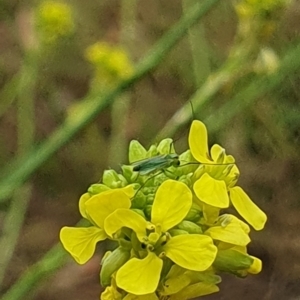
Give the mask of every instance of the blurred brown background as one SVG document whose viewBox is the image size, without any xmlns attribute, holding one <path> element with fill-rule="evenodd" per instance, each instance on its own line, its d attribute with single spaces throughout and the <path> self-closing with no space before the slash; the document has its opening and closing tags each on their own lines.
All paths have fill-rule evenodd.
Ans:
<svg viewBox="0 0 300 300">
<path fill-rule="evenodd" d="M 240 184 L 257 204 L 267 213 L 269 219 L 266 228 L 261 232 L 253 232 L 249 253 L 261 258 L 264 264 L 261 274 L 243 279 L 225 275 L 218 294 L 208 296 L 204 299 L 262 299 L 267 300 L 300 299 L 300 175 L 299 129 L 300 121 L 300 72 L 293 72 L 270 92 L 260 95 L 250 106 L 232 117 L 218 116 L 215 112 L 257 76 L 253 71 L 244 74 L 245 70 L 236 79 L 231 80 L 219 89 L 212 102 L 207 104 L 203 110 L 195 112 L 194 118 L 204 119 L 215 114 L 217 118 L 227 119 L 222 128 L 210 134 L 210 144 L 219 143 L 236 158 L 241 173 Z M 121 27 L 121 1 L 83 1 L 71 0 L 62 2 L 71 8 L 73 21 L 66 34 L 54 41 L 44 41 L 32 24 L 42 1 L 14 1 L 3 0 L 0 4 L 0 163 L 2 169 L 21 153 L 17 137 L 20 133 L 20 126 L 26 129 L 26 123 L 19 121 L 20 100 L 27 91 L 34 101 L 34 115 L 33 133 L 34 144 L 43 141 L 60 125 L 70 112 L 73 106 L 91 90 L 91 83 L 95 75 L 95 67 L 85 59 L 85 48 L 99 41 L 105 41 L 113 45 L 122 44 Z M 3 280 L 2 293 L 6 291 L 32 264 L 36 262 L 57 242 L 60 228 L 65 225 L 74 225 L 79 219 L 78 200 L 91 184 L 100 180 L 103 170 L 128 162 L 125 156 L 121 161 L 109 161 L 112 132 L 111 106 L 102 112 L 64 147 L 38 169 L 30 179 L 31 189 L 23 225 L 14 251 Z M 129 110 L 126 120 L 125 140 L 137 139 L 147 147 L 154 140 L 157 133 L 180 107 L 187 103 L 199 85 L 195 80 L 193 69 L 193 57 L 187 34 L 156 69 L 129 88 L 125 95 L 130 99 Z M 134 29 L 127 28 L 128 37 L 125 46 L 133 62 L 138 62 L 152 46 L 182 16 L 182 2 L 178 0 L 168 1 L 147 1 L 141 0 L 131 7 L 135 12 Z M 98 299 L 100 294 L 99 277 L 100 254 L 84 266 L 77 266 L 71 259 L 54 275 L 49 276 L 37 290 L 25 299 L 53 300 L 64 299 Z M 234 1 L 220 1 L 195 28 L 204 31 L 201 44 L 207 47 L 205 51 L 207 68 L 202 81 L 209 75 L 217 71 L 228 58 L 236 41 L 240 21 L 236 14 Z M 300 22 L 300 1 L 292 1 L 276 11 L 275 28 L 265 44 L 280 58 L 291 45 L 296 45 L 299 40 Z M 188 123 L 175 134 L 175 148 L 180 154 L 186 147 Z M 31 72 L 20 75 L 24 62 L 32 56 L 37 57 L 38 67 Z M 0 204 L 0 225 L 4 224 L 10 206 L 7 201 Z M 257 48 L 261 47 L 263 42 L 257 39 Z M 22 189 L 18 197 L 22 200 Z"/>
</svg>

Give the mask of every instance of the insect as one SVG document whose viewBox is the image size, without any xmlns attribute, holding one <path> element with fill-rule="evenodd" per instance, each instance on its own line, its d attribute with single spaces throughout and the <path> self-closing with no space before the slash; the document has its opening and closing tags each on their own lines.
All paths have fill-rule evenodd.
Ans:
<svg viewBox="0 0 300 300">
<path fill-rule="evenodd" d="M 159 155 L 149 158 L 145 159 L 132 163 L 133 169 L 133 171 L 137 172 L 141 175 L 146 175 L 159 171 L 163 171 L 168 168 L 172 166 L 179 166 L 180 164 L 179 158 L 178 154 L 174 153 Z"/>
</svg>

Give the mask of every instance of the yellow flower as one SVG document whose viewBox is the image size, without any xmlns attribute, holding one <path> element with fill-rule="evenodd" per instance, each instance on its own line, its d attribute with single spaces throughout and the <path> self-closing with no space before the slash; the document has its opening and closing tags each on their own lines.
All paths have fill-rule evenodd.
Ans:
<svg viewBox="0 0 300 300">
<path fill-rule="evenodd" d="M 82 264 L 86 263 L 91 258 L 95 251 L 96 245 L 99 241 L 105 240 L 108 236 L 104 229 L 104 222 L 106 218 L 118 208 L 128 208 L 131 206 L 131 202 L 130 198 L 134 195 L 134 191 L 131 185 L 125 188 L 108 190 L 96 195 L 90 197 L 88 193 L 82 195 L 79 202 L 79 209 L 82 216 L 93 224 L 93 226 L 87 227 L 63 227 L 60 232 L 60 239 L 65 249 L 70 253 L 77 263 Z"/>
<path fill-rule="evenodd" d="M 168 299 L 178 300 L 195 298 L 198 297 L 214 293 L 220 291 L 216 284 L 221 282 L 221 278 L 217 275 L 215 275 L 212 269 L 207 271 L 201 272 L 192 271 L 184 269 L 174 264 L 167 275 L 163 281 L 163 290 L 159 294 L 163 296 L 171 296 Z"/>
<path fill-rule="evenodd" d="M 171 237 L 168 231 L 181 222 L 189 211 L 192 205 L 192 193 L 186 185 L 180 182 L 172 180 L 165 180 L 157 190 L 152 208 L 150 223 L 136 213 L 128 209 L 118 209 L 105 219 L 104 227 L 107 234 L 111 237 L 123 227 L 131 228 L 136 234 L 141 246 L 139 252 L 119 269 L 116 274 L 116 280 L 117 286 L 132 294 L 139 295 L 143 295 L 152 293 L 157 289 L 161 274 L 164 258 L 168 258 L 176 264 L 189 270 L 202 271 L 210 267 L 215 258 L 217 250 L 210 237 L 200 234 L 191 234 L 179 235 Z"/>
<path fill-rule="evenodd" d="M 45 1 L 40 4 L 37 9 L 36 16 L 36 26 L 40 33 L 42 40 L 48 43 L 52 43 L 56 41 L 60 37 L 66 36 L 72 33 L 74 29 L 74 24 L 72 8 L 67 4 L 59 2 L 53 1 Z"/>
<path fill-rule="evenodd" d="M 121 300 L 123 299 L 122 294 L 121 294 L 118 292 L 115 280 L 115 279 L 113 276 L 111 286 L 106 287 L 105 291 L 101 293 L 100 300 Z"/>
<path fill-rule="evenodd" d="M 133 66 L 131 62 L 127 53 L 122 49 L 116 46 L 112 46 L 105 42 L 96 42 L 96 43 L 88 47 L 85 52 L 85 57 L 90 63 L 94 65 L 95 69 L 95 77 L 94 79 L 95 83 L 104 81 L 111 84 L 112 83 L 119 79 L 123 79 L 127 78 L 132 74 L 133 70 Z"/>
<path fill-rule="evenodd" d="M 216 225 L 211 227 L 205 231 L 205 234 L 209 235 L 212 239 L 224 242 L 233 245 L 246 246 L 250 241 L 249 235 L 250 230 L 249 226 L 234 216 L 225 214 L 219 217 Z"/>
<path fill-rule="evenodd" d="M 231 202 L 241 216 L 256 230 L 261 230 L 264 226 L 267 219 L 266 215 L 259 207 L 255 205 L 242 188 L 235 186 L 239 175 L 239 172 L 234 163 L 235 162 L 233 157 L 225 154 L 225 150 L 218 145 L 214 145 L 209 153 L 207 131 L 205 125 L 201 122 L 197 120 L 192 123 L 189 135 L 189 142 L 190 150 L 193 156 L 199 163 L 207 164 L 209 165 L 201 165 L 195 173 L 194 176 L 195 182 L 193 186 L 195 193 L 199 201 L 218 208 L 227 208 Z"/>
</svg>

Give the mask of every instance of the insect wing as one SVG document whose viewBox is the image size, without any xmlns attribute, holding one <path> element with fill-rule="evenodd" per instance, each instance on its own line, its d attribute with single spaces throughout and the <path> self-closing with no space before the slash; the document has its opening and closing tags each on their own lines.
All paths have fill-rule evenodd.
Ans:
<svg viewBox="0 0 300 300">
<path fill-rule="evenodd" d="M 161 155 L 159 156 L 158 156 L 146 159 L 136 162 L 132 163 L 133 167 L 134 165 L 133 171 L 137 171 L 138 172 L 142 175 L 146 175 L 151 173 L 155 171 L 157 171 L 170 166 L 170 159 L 167 158 L 166 155 Z"/>
</svg>

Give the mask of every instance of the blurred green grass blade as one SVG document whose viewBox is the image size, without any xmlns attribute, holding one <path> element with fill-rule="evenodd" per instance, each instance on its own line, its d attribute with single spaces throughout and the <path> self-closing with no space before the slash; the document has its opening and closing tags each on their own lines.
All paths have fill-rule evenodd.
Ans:
<svg viewBox="0 0 300 300">
<path fill-rule="evenodd" d="M 174 46 L 184 35 L 190 26 L 191 26 L 207 13 L 219 0 L 207 0 L 197 4 L 193 7 L 163 36 L 138 65 L 134 74 L 128 79 L 123 81 L 115 88 L 101 97 L 89 97 L 85 100 L 87 103 L 85 112 L 80 115 L 71 122 L 67 121 L 50 136 L 46 141 L 19 160 L 12 163 L 10 167 L 6 170 L 2 170 L 3 177 L 0 183 L 0 203 L 11 196 L 13 191 L 18 187 L 34 172 L 57 151 L 61 148 L 77 133 L 88 124 L 105 108 L 112 103 L 114 99 L 118 96 L 127 88 L 140 79 L 158 65 Z"/>
<path fill-rule="evenodd" d="M 16 88 L 20 79 L 20 74 L 18 73 L 12 77 L 4 86 L 0 92 L 0 118 L 3 116 L 12 104 L 16 98 L 17 92 L 18 92 L 17 88 Z"/>
<path fill-rule="evenodd" d="M 108 162 L 109 166 L 113 168 L 118 166 L 121 163 L 125 163 L 127 155 L 127 144 L 126 131 L 128 118 L 130 110 L 131 98 L 130 93 L 125 93 L 116 99 L 112 105 L 111 110 L 111 130 L 109 151 Z M 136 18 L 137 14 L 137 0 L 121 0 L 121 31 L 120 35 L 121 43 L 121 47 L 126 50 L 126 54 L 130 57 L 130 53 L 134 42 L 136 39 L 136 30 L 137 22 Z"/>
<path fill-rule="evenodd" d="M 273 89 L 278 85 L 288 76 L 289 76 L 299 69 L 300 65 L 300 44 L 290 47 L 283 56 L 280 62 L 280 65 L 276 73 L 260 76 L 258 76 L 241 91 L 219 109 L 216 113 L 205 119 L 209 126 L 210 130 L 215 131 L 219 130 L 225 123 L 229 121 L 237 114 L 246 108 L 257 99 L 257 97 L 266 93 Z M 230 78 L 234 78 L 238 71 L 239 66 L 241 62 L 237 60 L 225 65 L 208 79 L 203 86 L 198 89 L 185 105 L 180 108 L 167 123 L 164 128 L 160 131 L 156 137 L 157 140 L 172 136 L 176 131 L 189 122 L 192 118 L 192 112 L 190 102 L 192 102 L 195 113 L 199 112 L 204 105 L 209 101 Z"/>
<path fill-rule="evenodd" d="M 209 47 L 208 42 L 205 36 L 205 28 L 203 24 L 199 23 L 193 27 L 188 29 L 188 37 L 192 56 L 193 68 L 196 86 L 198 87 L 203 84 L 205 80 L 209 75 L 211 71 L 210 60 L 210 51 Z M 188 12 L 189 8 L 193 6 L 198 0 L 182 0 L 182 5 L 184 13 Z"/>
<path fill-rule="evenodd" d="M 271 74 L 257 77 L 248 85 L 234 96 L 231 100 L 227 102 L 214 114 L 205 119 L 205 121 L 208 125 L 211 132 L 215 132 L 219 130 L 236 115 L 243 111 L 255 101 L 256 101 L 258 97 L 266 93 L 280 85 L 286 77 L 290 76 L 296 71 L 300 68 L 300 44 L 299 44 L 288 50 L 280 62 L 280 65 L 276 73 Z"/>
<path fill-rule="evenodd" d="M 28 293 L 32 291 L 33 287 L 42 279 L 49 276 L 53 273 L 60 267 L 63 265 L 67 258 L 67 252 L 63 249 L 61 245 L 56 245 L 38 262 L 30 267 L 12 288 L 8 290 L 4 296 L 2 296 L 1 300 L 12 300 L 23 299 Z"/>
<path fill-rule="evenodd" d="M 41 280 L 48 278 L 52 274 L 60 268 L 62 267 L 69 257 L 69 256 L 61 244 L 58 244 L 53 247 L 37 262 L 28 268 L 23 275 L 2 297 L 1 300 L 16 300 L 23 299 L 28 294 L 33 291 L 34 287 L 35 287 L 39 284 Z M 77 227 L 85 227 L 89 225 L 89 222 L 83 219 L 77 223 Z"/>
</svg>

